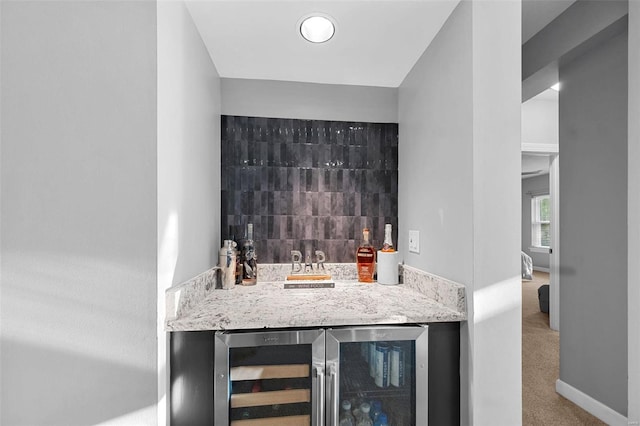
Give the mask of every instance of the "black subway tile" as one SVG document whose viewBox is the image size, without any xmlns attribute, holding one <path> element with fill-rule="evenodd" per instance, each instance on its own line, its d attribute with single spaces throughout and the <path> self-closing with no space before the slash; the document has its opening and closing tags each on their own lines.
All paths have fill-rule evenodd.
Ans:
<svg viewBox="0 0 640 426">
<path fill-rule="evenodd" d="M 366 226 L 371 228 L 374 241 L 382 241 L 384 223 L 392 223 L 396 233 L 397 223 L 397 123 L 372 123 L 223 116 L 221 120 L 221 158 L 224 165 L 221 169 L 221 231 L 223 237 L 243 237 L 248 222 L 254 223 L 255 242 L 260 244 L 260 262 L 290 262 L 290 249 L 310 244 L 315 248 L 325 251 L 329 262 L 354 262 L 355 247 L 361 242 L 361 229 Z"/>
</svg>

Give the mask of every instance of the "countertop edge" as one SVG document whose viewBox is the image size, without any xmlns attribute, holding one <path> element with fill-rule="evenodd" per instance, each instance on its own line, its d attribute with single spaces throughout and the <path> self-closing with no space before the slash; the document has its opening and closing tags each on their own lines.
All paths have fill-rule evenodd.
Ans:
<svg viewBox="0 0 640 426">
<path fill-rule="evenodd" d="M 259 323 L 249 320 L 242 322 L 229 320 L 230 327 L 225 327 L 223 318 L 215 312 L 205 316 L 192 315 L 205 300 L 213 296 L 212 292 L 228 292 L 234 290 L 215 290 L 218 279 L 215 267 L 187 281 L 166 290 L 166 307 L 165 330 L 169 332 L 176 331 L 186 331 L 281 328 L 306 327 L 319 327 L 353 325 L 370 325 L 466 321 L 466 286 L 407 265 L 399 265 L 404 283 L 394 287 L 403 292 L 415 292 L 429 300 L 425 304 L 431 303 L 430 309 L 433 314 L 427 313 L 418 317 L 404 316 L 400 309 L 392 315 L 368 316 L 361 319 L 334 317 L 313 318 L 303 319 L 293 316 L 290 321 L 284 320 L 273 321 L 263 317 Z M 290 264 L 271 264 L 264 267 L 264 274 L 258 277 L 266 279 L 286 274 Z M 356 265 L 348 264 L 327 265 L 343 278 L 349 278 Z"/>
</svg>

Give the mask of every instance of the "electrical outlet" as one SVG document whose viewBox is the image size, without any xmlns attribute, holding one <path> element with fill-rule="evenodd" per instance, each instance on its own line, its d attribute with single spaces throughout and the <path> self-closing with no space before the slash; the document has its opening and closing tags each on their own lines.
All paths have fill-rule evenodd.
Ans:
<svg viewBox="0 0 640 426">
<path fill-rule="evenodd" d="M 419 254 L 419 247 L 420 249 L 419 240 L 419 231 L 415 230 L 410 230 L 409 233 L 409 252 L 415 253 Z"/>
</svg>

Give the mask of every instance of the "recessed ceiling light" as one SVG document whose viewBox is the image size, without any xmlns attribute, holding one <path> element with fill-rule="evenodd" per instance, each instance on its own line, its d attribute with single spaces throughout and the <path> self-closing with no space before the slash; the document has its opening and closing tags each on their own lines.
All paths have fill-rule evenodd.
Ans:
<svg viewBox="0 0 640 426">
<path fill-rule="evenodd" d="M 335 25 L 332 19 L 325 15 L 317 14 L 313 14 L 303 18 L 299 26 L 300 33 L 305 40 L 314 43 L 322 43 L 331 39 L 335 32 Z"/>
<path fill-rule="evenodd" d="M 550 89 L 557 91 L 561 90 L 560 89 L 560 84 L 559 82 L 555 84 L 550 87 Z"/>
</svg>

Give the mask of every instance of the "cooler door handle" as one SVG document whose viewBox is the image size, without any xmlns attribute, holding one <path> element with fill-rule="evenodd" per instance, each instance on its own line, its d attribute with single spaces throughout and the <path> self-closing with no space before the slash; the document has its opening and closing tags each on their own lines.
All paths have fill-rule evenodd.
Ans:
<svg viewBox="0 0 640 426">
<path fill-rule="evenodd" d="M 334 363 L 331 364 L 330 371 L 331 382 L 332 388 L 330 405 L 331 407 L 331 426 L 338 426 L 339 422 L 338 404 L 339 384 L 337 370 L 337 365 Z"/>
<path fill-rule="evenodd" d="M 316 366 L 315 369 L 317 381 L 316 397 L 317 421 L 317 426 L 324 426 L 325 395 L 325 379 L 324 368 L 321 366 Z"/>
</svg>

